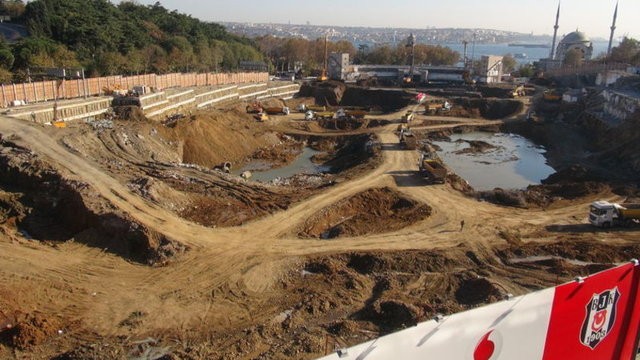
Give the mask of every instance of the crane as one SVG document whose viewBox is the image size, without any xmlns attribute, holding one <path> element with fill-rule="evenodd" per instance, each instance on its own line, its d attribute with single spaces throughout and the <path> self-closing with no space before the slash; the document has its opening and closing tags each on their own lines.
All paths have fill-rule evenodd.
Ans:
<svg viewBox="0 0 640 360">
<path fill-rule="evenodd" d="M 325 34 L 324 47 L 324 54 L 323 67 L 321 75 L 318 79 L 320 81 L 324 81 L 328 80 L 327 70 L 328 54 L 328 34 Z"/>
</svg>

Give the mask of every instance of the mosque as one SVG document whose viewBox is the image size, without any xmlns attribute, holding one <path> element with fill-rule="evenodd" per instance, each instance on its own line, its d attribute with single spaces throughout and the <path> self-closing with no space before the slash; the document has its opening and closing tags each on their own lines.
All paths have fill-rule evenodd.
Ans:
<svg viewBox="0 0 640 360">
<path fill-rule="evenodd" d="M 566 35 L 562 38 L 556 47 L 557 34 L 559 26 L 560 10 L 560 3 L 558 6 L 554 28 L 553 41 L 549 58 L 540 60 L 540 64 L 542 68 L 548 70 L 562 67 L 564 61 L 567 54 L 571 51 L 577 50 L 581 53 L 584 60 L 591 60 L 593 53 L 593 44 L 586 34 L 577 30 Z M 616 24 L 618 9 L 618 3 L 616 3 L 611 30 L 607 54 L 608 56 L 611 51 L 614 34 L 616 28 Z"/>
</svg>

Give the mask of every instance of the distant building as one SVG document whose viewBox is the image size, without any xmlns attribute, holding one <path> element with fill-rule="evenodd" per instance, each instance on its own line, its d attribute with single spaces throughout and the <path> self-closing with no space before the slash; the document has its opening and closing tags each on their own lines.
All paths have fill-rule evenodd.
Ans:
<svg viewBox="0 0 640 360">
<path fill-rule="evenodd" d="M 502 77 L 503 73 L 503 56 L 498 56 L 491 55 L 489 56 L 481 56 L 480 66 L 478 74 L 478 81 L 482 83 L 497 83 L 501 82 Z"/>
<path fill-rule="evenodd" d="M 328 78 L 335 80 L 346 80 L 346 75 L 349 70 L 349 53 L 331 53 L 328 58 Z"/>
</svg>

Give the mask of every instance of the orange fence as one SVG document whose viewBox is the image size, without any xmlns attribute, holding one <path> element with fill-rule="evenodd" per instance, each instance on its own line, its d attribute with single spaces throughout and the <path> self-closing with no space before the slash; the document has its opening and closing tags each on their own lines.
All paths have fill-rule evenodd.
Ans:
<svg viewBox="0 0 640 360">
<path fill-rule="evenodd" d="M 162 75 L 150 74 L 124 77 L 116 76 L 71 80 L 34 82 L 17 84 L 1 85 L 0 102 L 0 107 L 6 107 L 17 101 L 24 101 L 28 103 L 52 100 L 56 99 L 56 89 L 58 99 L 68 99 L 89 96 L 98 96 L 104 94 L 104 89 L 131 89 L 135 86 L 147 86 L 160 90 L 175 87 L 211 86 L 259 82 L 268 82 L 268 73 L 173 73 Z"/>
</svg>

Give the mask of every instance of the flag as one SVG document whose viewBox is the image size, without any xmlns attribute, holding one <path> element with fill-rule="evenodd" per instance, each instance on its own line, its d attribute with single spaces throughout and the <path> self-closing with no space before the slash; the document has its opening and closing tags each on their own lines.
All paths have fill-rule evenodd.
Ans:
<svg viewBox="0 0 640 360">
<path fill-rule="evenodd" d="M 577 360 L 594 359 L 629 360 L 634 359 L 637 351 L 640 326 L 640 265 L 635 261 L 561 285 L 464 312 L 421 323 L 413 327 L 343 350 L 322 358 L 321 360 L 378 360 L 382 359 L 425 360 L 434 359 L 505 360 L 509 359 L 528 360 Z"/>
</svg>

